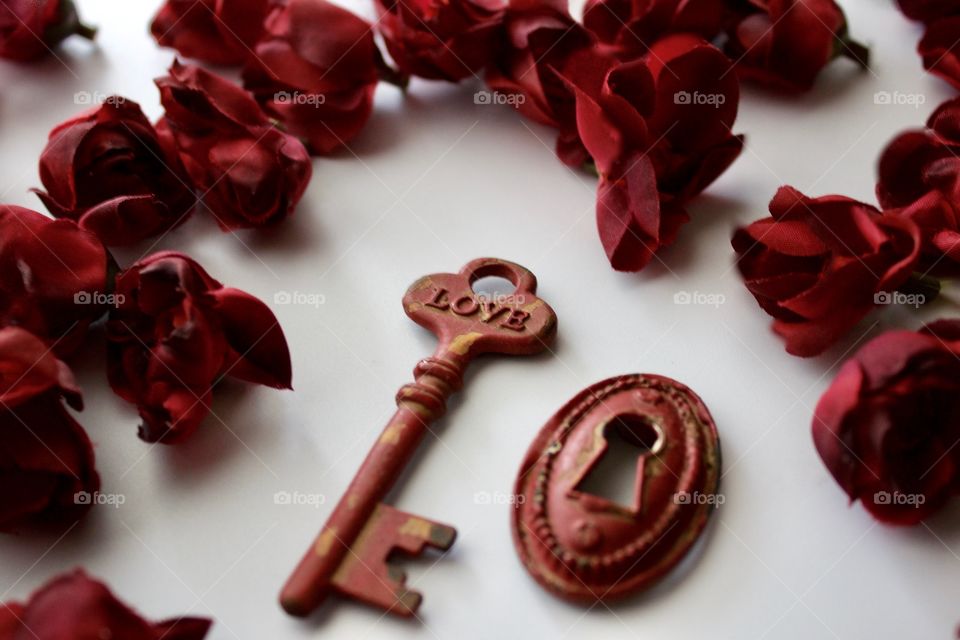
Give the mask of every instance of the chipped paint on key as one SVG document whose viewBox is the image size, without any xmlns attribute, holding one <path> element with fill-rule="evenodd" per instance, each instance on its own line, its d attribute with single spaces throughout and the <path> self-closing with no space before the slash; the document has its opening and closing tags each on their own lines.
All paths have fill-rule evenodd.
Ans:
<svg viewBox="0 0 960 640">
<path fill-rule="evenodd" d="M 520 355 L 539 353 L 547 348 L 555 336 L 557 321 L 552 308 L 536 296 L 536 276 L 518 264 L 486 257 L 471 262 L 455 274 L 436 274 L 419 279 L 407 291 L 402 304 L 409 317 L 438 336 L 439 344 L 433 356 L 421 360 L 414 369 L 414 382 L 401 388 L 396 397 L 398 409 L 376 442 L 326 524 L 285 585 L 280 598 L 283 608 L 292 615 L 306 616 L 332 593 L 339 593 L 403 616 L 414 616 L 422 596 L 404 587 L 404 572 L 387 564 L 394 550 L 417 556 L 428 546 L 444 551 L 452 545 L 457 534 L 454 528 L 400 511 L 382 502 L 410 460 L 431 424 L 445 413 L 447 398 L 462 387 L 464 370 L 474 357 L 489 353 Z M 471 289 L 478 279 L 494 275 L 512 281 L 516 291 L 504 300 L 486 300 Z"/>
</svg>

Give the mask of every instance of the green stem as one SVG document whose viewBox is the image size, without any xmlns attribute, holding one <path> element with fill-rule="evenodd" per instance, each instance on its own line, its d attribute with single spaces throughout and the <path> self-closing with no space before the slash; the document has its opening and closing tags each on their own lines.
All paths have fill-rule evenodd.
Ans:
<svg viewBox="0 0 960 640">
<path fill-rule="evenodd" d="M 90 26 L 83 23 L 79 23 L 76 28 L 75 34 L 80 36 L 86 39 L 93 41 L 95 38 L 98 31 L 97 27 Z"/>
</svg>

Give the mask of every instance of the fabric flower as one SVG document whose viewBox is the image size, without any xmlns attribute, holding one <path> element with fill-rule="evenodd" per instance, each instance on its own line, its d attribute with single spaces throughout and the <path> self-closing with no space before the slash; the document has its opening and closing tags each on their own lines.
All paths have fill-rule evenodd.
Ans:
<svg viewBox="0 0 960 640">
<path fill-rule="evenodd" d="M 136 103 L 120 97 L 111 97 L 102 105 L 54 127 L 40 159 L 40 177 L 46 191 L 36 192 L 54 217 L 72 219 L 110 245 L 128 245 L 165 231 L 181 223 L 191 211 L 195 201 L 191 189 L 185 182 L 176 155 L 162 146 L 153 127 Z"/>
<path fill-rule="evenodd" d="M 928 25 L 925 33 L 918 45 L 918 50 L 922 58 L 924 68 L 932 73 L 945 80 L 955 88 L 960 90 L 960 54 L 957 50 L 957 43 L 960 39 L 960 14 L 955 16 L 934 21 Z"/>
<path fill-rule="evenodd" d="M 324 0 L 290 0 L 274 5 L 265 22 L 265 31 L 243 73 L 245 87 L 251 91 L 268 114 L 282 122 L 288 132 L 301 138 L 313 153 L 326 154 L 347 143 L 357 135 L 369 118 L 382 60 L 375 44 L 370 23 L 346 10 Z"/>
<path fill-rule="evenodd" d="M 770 203 L 771 217 L 759 220 L 737 231 L 733 238 L 733 246 L 738 255 L 737 265 L 748 289 L 763 309 L 774 318 L 773 330 L 785 340 L 788 353 L 805 357 L 818 355 L 849 331 L 875 307 L 878 294 L 894 292 L 908 280 L 917 264 L 921 244 L 919 228 L 905 217 L 882 214 L 872 206 L 841 196 L 809 198 L 790 187 L 782 187 Z"/>
<path fill-rule="evenodd" d="M 0 4 L 0 57 L 22 62 L 29 62 L 43 57 L 49 54 L 52 48 L 71 35 L 77 34 L 88 39 L 94 39 L 96 30 L 82 23 L 77 13 L 73 0 L 3 0 Z"/>
<path fill-rule="evenodd" d="M 771 88 L 791 92 L 802 92 L 810 89 L 819 73 L 830 61 L 839 56 L 849 57 L 864 69 L 868 62 L 868 51 L 864 46 L 849 39 L 847 21 L 841 8 L 832 0 L 758 0 L 750 5 L 760 10 L 745 14 L 729 35 L 726 50 L 736 64 L 737 73 L 743 78 Z"/>
<path fill-rule="evenodd" d="M 477 73 L 491 61 L 497 36 L 502 23 L 505 3 L 501 0 L 375 0 L 378 17 L 377 26 L 395 63 L 402 72 L 430 79 L 437 79 L 455 82 Z"/>
<path fill-rule="evenodd" d="M 92 234 L 79 228 L 70 220 L 55 220 L 28 209 L 0 204 L 0 326 L 19 326 L 46 340 L 61 357 L 69 355 L 80 345 L 90 324 L 106 313 L 111 288 L 108 282 L 108 270 L 111 260 L 101 242 Z"/>
<path fill-rule="evenodd" d="M 960 320 L 935 322 L 918 332 L 898 330 L 885 333 L 869 342 L 847 361 L 817 405 L 813 423 L 813 436 L 817 450 L 831 474 L 852 501 L 859 500 L 876 519 L 891 524 L 916 524 L 939 509 L 960 490 L 960 383 Z"/>
<path fill-rule="evenodd" d="M 908 17 L 912 19 L 928 22 L 941 18 L 960 13 L 960 8 L 954 0 L 897 0 L 898 5 L 903 13 Z"/>
<path fill-rule="evenodd" d="M 628 0 L 588 0 L 584 8 L 583 25 L 602 41 L 613 46 L 622 58 L 631 59 L 645 54 L 652 43 L 665 36 L 672 34 L 685 33 L 698 35 L 711 42 L 721 33 L 731 11 L 724 0 L 652 0 L 645 2 L 632 2 Z"/>
<path fill-rule="evenodd" d="M 167 0 L 155 17 L 150 27 L 152 35 L 161 46 L 174 48 L 183 56 L 218 65 L 240 65 L 251 55 L 253 48 L 263 31 L 263 23 L 272 0 Z"/>
<path fill-rule="evenodd" d="M 186 172 L 203 195 L 203 201 L 223 229 L 261 227 L 279 222 L 292 212 L 302 196 L 313 173 L 309 153 L 298 139 L 275 128 L 250 95 L 237 85 L 197 67 L 181 65 L 175 61 L 169 76 L 157 80 L 166 114 L 156 127 L 161 136 L 170 139 L 168 145 L 177 149 Z"/>
<path fill-rule="evenodd" d="M 115 597 L 105 585 L 88 577 L 83 571 L 77 570 L 56 577 L 34 593 L 26 603 L 13 602 L 0 605 L 0 640 L 18 640 L 29 638 L 36 640 L 82 640 L 105 639 L 130 640 L 204 640 L 213 622 L 205 618 L 183 617 L 152 623 L 146 620 Z"/>
<path fill-rule="evenodd" d="M 90 497 L 99 489 L 100 481 L 94 466 L 94 454 L 90 440 L 63 405 L 64 401 L 77 410 L 82 408 L 81 394 L 68 367 L 54 356 L 44 342 L 24 329 L 16 327 L 0 328 L 0 530 L 7 531 L 29 523 L 69 523 L 82 517 L 92 504 Z"/>
<path fill-rule="evenodd" d="M 239 290 L 225 287 L 209 276 L 201 266 L 187 256 L 173 252 L 161 252 L 145 258 L 117 276 L 117 293 L 124 301 L 111 311 L 108 325 L 108 376 L 114 391 L 129 402 L 136 404 L 142 420 L 139 436 L 148 442 L 179 443 L 193 433 L 210 409 L 214 384 L 225 376 L 278 388 L 291 388 L 291 369 L 289 351 L 282 331 L 270 309 L 257 299 Z"/>
</svg>

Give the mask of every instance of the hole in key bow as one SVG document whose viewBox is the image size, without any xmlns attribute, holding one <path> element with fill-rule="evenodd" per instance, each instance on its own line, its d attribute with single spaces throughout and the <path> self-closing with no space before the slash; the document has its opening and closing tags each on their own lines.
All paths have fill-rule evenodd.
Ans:
<svg viewBox="0 0 960 640">
<path fill-rule="evenodd" d="M 516 295 L 517 285 L 505 277 L 497 276 L 486 276 L 478 279 L 472 283 L 472 291 L 479 297 L 485 300 L 496 302 L 500 302 L 514 298 Z"/>
<path fill-rule="evenodd" d="M 642 472 L 639 461 L 641 457 L 658 451 L 662 445 L 660 429 L 644 417 L 636 414 L 621 414 L 608 421 L 604 427 L 603 436 L 606 441 L 606 450 L 579 484 L 576 490 L 600 497 L 632 510 L 638 505 L 637 492 L 642 479 L 637 475 Z"/>
</svg>

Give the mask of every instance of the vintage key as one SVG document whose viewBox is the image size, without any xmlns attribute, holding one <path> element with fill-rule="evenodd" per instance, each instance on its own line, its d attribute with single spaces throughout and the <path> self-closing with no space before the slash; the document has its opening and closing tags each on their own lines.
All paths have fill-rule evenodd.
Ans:
<svg viewBox="0 0 960 640">
<path fill-rule="evenodd" d="M 348 596 L 403 616 L 414 616 L 422 596 L 404 587 L 404 572 L 388 567 L 387 558 L 395 549 L 415 556 L 428 546 L 446 551 L 453 543 L 457 532 L 451 527 L 408 514 L 382 503 L 419 445 L 432 422 L 444 415 L 447 397 L 461 388 L 464 369 L 475 356 L 486 353 L 533 354 L 546 350 L 556 333 L 557 320 L 552 308 L 535 296 L 537 281 L 531 272 L 515 263 L 484 257 L 470 262 L 457 274 L 436 274 L 421 278 L 409 288 L 402 302 L 408 316 L 438 336 L 439 344 L 433 356 L 420 361 L 414 369 L 415 382 L 402 387 L 396 397 L 398 407 L 316 539 L 286 583 L 280 598 L 283 608 L 292 615 L 306 616 L 331 592 Z M 471 289 L 474 282 L 489 275 L 505 278 L 515 284 L 514 294 L 492 298 L 479 296 Z"/>
</svg>

